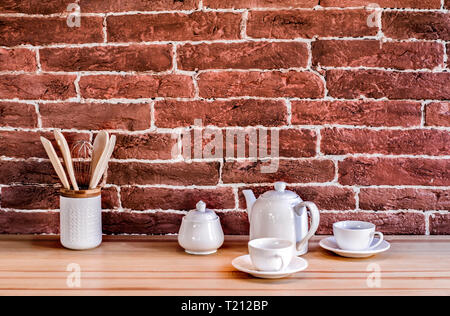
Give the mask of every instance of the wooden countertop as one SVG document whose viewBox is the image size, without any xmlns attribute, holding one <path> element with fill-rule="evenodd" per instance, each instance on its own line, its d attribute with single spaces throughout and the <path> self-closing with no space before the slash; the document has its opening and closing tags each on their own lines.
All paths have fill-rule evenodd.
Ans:
<svg viewBox="0 0 450 316">
<path fill-rule="evenodd" d="M 61 248 L 57 236 L 0 236 L 0 295 L 140 295 L 348 295 L 450 295 L 450 236 L 427 236 L 411 237 L 389 236 L 385 238 L 393 245 L 388 252 L 366 259 L 348 259 L 339 257 L 320 248 L 317 243 L 322 237 L 315 237 L 310 244 L 310 252 L 303 257 L 309 261 L 308 269 L 287 279 L 275 280 L 256 279 L 235 270 L 231 265 L 232 259 L 247 252 L 247 239 L 243 237 L 227 237 L 224 247 L 216 254 L 205 257 L 188 255 L 176 244 L 176 237 L 135 237 L 127 236 L 105 237 L 101 247 L 87 251 L 72 251 Z M 81 288 L 68 288 L 67 283 L 67 266 L 76 263 L 81 269 Z M 381 288 L 371 288 L 367 286 L 367 279 L 378 266 L 381 271 Z"/>
</svg>

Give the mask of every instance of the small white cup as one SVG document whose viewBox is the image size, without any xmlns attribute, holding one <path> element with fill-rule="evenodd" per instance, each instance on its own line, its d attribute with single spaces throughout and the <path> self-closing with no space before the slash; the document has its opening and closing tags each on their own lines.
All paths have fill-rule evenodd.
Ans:
<svg viewBox="0 0 450 316">
<path fill-rule="evenodd" d="M 253 264 L 258 271 L 281 271 L 286 269 L 292 261 L 294 255 L 295 249 L 294 243 L 288 240 L 273 238 L 261 238 L 259 239 L 255 239 L 249 242 L 248 246 L 251 259 Z"/>
<path fill-rule="evenodd" d="M 361 250 L 368 250 L 373 249 L 377 247 L 382 243 L 383 239 L 383 233 L 375 231 L 376 226 L 372 223 L 360 221 L 341 221 L 333 224 L 333 230 L 334 236 L 339 247 L 344 250 L 358 251 Z M 373 240 L 375 235 L 379 235 L 379 241 L 375 245 L 371 246 Z"/>
</svg>

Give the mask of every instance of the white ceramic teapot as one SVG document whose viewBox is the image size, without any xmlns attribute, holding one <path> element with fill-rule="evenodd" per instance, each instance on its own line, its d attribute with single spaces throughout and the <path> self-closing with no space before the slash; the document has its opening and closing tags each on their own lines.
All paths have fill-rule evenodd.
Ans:
<svg viewBox="0 0 450 316">
<path fill-rule="evenodd" d="M 286 183 L 278 181 L 275 185 L 275 190 L 266 192 L 256 199 L 251 190 L 244 190 L 243 193 L 246 199 L 248 213 L 250 224 L 250 240 L 261 238 L 279 238 L 292 241 L 296 244 L 296 255 L 302 255 L 308 252 L 308 241 L 315 233 L 318 228 L 320 220 L 320 215 L 318 209 L 314 203 L 310 202 L 304 202 L 296 193 L 286 190 Z M 311 226 L 308 231 L 308 220 L 307 209 L 311 214 Z"/>
</svg>

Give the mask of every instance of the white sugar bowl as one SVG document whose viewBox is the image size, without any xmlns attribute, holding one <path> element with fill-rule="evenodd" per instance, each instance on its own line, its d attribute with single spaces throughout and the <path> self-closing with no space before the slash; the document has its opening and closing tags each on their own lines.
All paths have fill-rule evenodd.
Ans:
<svg viewBox="0 0 450 316">
<path fill-rule="evenodd" d="M 182 222 L 178 237 L 178 241 L 181 247 L 183 247 L 187 253 L 197 255 L 206 255 L 216 253 L 219 248 L 223 245 L 224 239 L 224 234 L 220 223 L 220 219 L 215 212 L 206 208 L 206 205 L 202 200 L 196 204 L 197 209 L 189 212 L 182 220 Z"/>
</svg>

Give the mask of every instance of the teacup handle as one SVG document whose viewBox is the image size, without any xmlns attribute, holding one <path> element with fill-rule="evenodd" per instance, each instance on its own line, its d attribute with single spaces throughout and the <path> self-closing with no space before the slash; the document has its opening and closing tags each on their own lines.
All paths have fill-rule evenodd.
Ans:
<svg viewBox="0 0 450 316">
<path fill-rule="evenodd" d="M 384 235 L 380 232 L 374 232 L 373 234 L 374 236 L 377 235 L 379 236 L 379 241 L 374 245 L 370 247 L 369 248 L 369 249 L 373 249 L 377 247 L 382 243 L 384 239 Z"/>
<path fill-rule="evenodd" d="M 286 269 L 288 267 L 289 263 L 284 261 L 283 257 L 279 255 L 276 255 L 276 258 L 280 259 L 281 265 L 279 269 L 276 271 L 282 271 Z"/>
<path fill-rule="evenodd" d="M 311 226 L 309 231 L 307 235 L 300 241 L 296 244 L 297 251 L 301 251 L 301 250 L 308 240 L 313 237 L 319 226 L 320 220 L 320 214 L 318 209 L 316 205 L 312 202 L 300 202 L 295 208 L 296 213 L 299 215 L 300 211 L 303 207 L 305 207 L 310 211 L 311 215 Z"/>
</svg>

